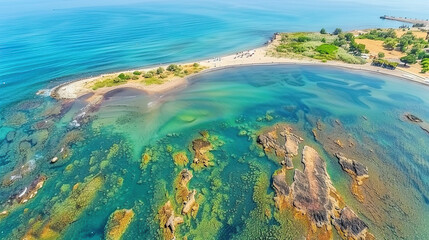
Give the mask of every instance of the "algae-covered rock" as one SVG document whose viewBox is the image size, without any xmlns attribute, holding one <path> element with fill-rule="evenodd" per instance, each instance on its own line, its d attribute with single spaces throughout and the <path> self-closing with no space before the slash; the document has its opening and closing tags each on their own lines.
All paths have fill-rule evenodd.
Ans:
<svg viewBox="0 0 429 240">
<path fill-rule="evenodd" d="M 170 201 L 167 201 L 164 206 L 162 206 L 158 213 L 158 217 L 160 222 L 160 228 L 162 229 L 163 233 L 164 239 L 168 240 L 175 239 L 175 230 L 177 225 L 183 223 L 183 218 L 179 216 L 175 216 L 174 210 L 172 206 Z"/>
<path fill-rule="evenodd" d="M 195 152 L 195 156 L 193 162 L 192 167 L 197 170 L 210 166 L 210 157 L 211 159 L 210 151 L 214 149 L 213 148 L 212 144 L 205 138 L 199 138 L 192 141 L 192 148 Z"/>
<path fill-rule="evenodd" d="M 117 210 L 112 213 L 109 218 L 105 228 L 105 239 L 108 240 L 117 240 L 121 239 L 123 235 L 126 231 L 134 216 L 134 211 L 131 209 L 120 209 L 122 210 Z"/>
<path fill-rule="evenodd" d="M 71 193 L 64 201 L 59 201 L 53 206 L 47 219 L 40 218 L 29 229 L 23 239 L 58 239 L 61 235 L 62 232 L 74 222 L 79 219 L 80 215 L 85 211 L 95 198 L 99 189 L 103 186 L 104 180 L 102 176 L 97 176 L 90 179 L 86 182 L 82 184 L 75 184 Z"/>
<path fill-rule="evenodd" d="M 187 165 L 189 161 L 187 156 L 186 153 L 187 152 L 182 151 L 184 152 L 177 152 L 173 154 L 173 159 L 175 164 L 179 166 L 183 166 Z"/>
<path fill-rule="evenodd" d="M 146 148 L 145 152 L 142 154 L 140 167 L 141 169 L 145 169 L 147 165 L 152 159 L 153 152 L 150 148 Z"/>
</svg>

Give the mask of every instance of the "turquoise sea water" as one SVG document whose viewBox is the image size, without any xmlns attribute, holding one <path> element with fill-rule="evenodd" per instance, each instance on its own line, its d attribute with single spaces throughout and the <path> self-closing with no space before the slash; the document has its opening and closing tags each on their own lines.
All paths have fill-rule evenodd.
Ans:
<svg viewBox="0 0 429 240">
<path fill-rule="evenodd" d="M 276 232 L 272 229 L 283 221 L 287 222 L 279 239 L 296 239 L 306 233 L 290 216 L 278 215 L 272 200 L 271 175 L 281 166 L 264 156 L 255 142 L 255 137 L 262 128 L 284 121 L 298 131 L 306 144 L 316 148 L 325 160 L 334 185 L 347 204 L 367 223 L 372 233 L 378 238 L 426 239 L 428 226 L 429 171 L 427 143 L 428 135 L 418 126 L 403 120 L 403 114 L 410 112 L 424 119 L 429 119 L 427 88 L 419 85 L 391 77 L 318 66 L 279 65 L 243 67 L 215 71 L 194 77 L 186 88 L 161 95 L 147 95 L 131 88 L 110 93 L 100 107 L 94 110 L 88 122 L 79 128 L 74 128 L 69 124 L 85 105 L 81 100 L 70 105 L 64 102 L 61 108 L 53 101 L 24 102 L 7 109 L 4 113 L 8 116 L 2 125 L 2 135 L 15 128 L 16 136 L 12 142 L 2 141 L 1 159 L 3 183 L 9 179 L 7 173 L 16 168 L 15 174 L 24 176 L 6 187 L 2 187 L 0 196 L 4 201 L 13 193 L 20 193 L 25 186 L 42 174 L 47 177 L 47 181 L 35 198 L 24 204 L 2 205 L 10 214 L 0 219 L 1 238 L 20 238 L 31 229 L 37 233 L 37 223 L 56 226 L 66 239 L 103 239 L 105 223 L 110 214 L 117 208 L 131 208 L 137 213 L 125 235 L 126 239 L 138 237 L 148 239 L 159 238 L 159 223 L 156 219 L 157 210 L 168 199 L 174 201 L 174 180 L 183 168 L 175 165 L 172 158 L 174 152 L 185 151 L 189 159 L 194 159 L 190 142 L 206 129 L 215 141 L 214 166 L 195 172 L 189 186 L 203 196 L 196 219 L 186 218 L 184 223 L 175 231 L 178 237 L 186 236 L 190 239 L 210 238 L 227 239 L 235 238 L 244 239 Z M 369 168 L 370 177 L 362 187 L 365 198 L 361 203 L 350 192 L 350 177 L 343 172 L 329 149 L 331 142 L 315 142 L 311 132 L 318 122 L 324 126 L 320 134 L 325 134 L 333 139 L 352 139 L 356 147 L 350 154 Z M 64 226 L 52 219 L 69 210 L 63 203 L 70 199 L 71 189 L 75 184 L 89 182 L 95 176 L 102 176 L 104 180 L 91 202 L 78 204 L 81 213 L 72 224 Z M 255 201 L 255 184 L 261 185 L 270 210 L 275 217 L 268 220 L 258 211 L 259 201 Z M 52 165 L 47 161 L 60 152 L 65 147 L 69 156 Z M 141 155 L 149 150 L 153 159 L 145 166 L 141 167 Z M 23 173 L 21 165 L 34 164 L 33 170 Z M 295 167 L 303 168 L 296 158 Z M 58 114 L 51 114 L 57 109 L 64 109 Z M 336 120 L 343 126 L 338 128 Z M 78 200 L 87 199 L 81 195 Z"/>
<path fill-rule="evenodd" d="M 61 233 L 64 239 L 102 239 L 108 217 L 115 209 L 132 208 L 136 214 L 124 238 L 153 239 L 159 237 L 159 222 L 155 219 L 159 208 L 168 199 L 174 202 L 174 180 L 183 168 L 175 165 L 171 157 L 174 152 L 184 151 L 192 163 L 192 140 L 199 137 L 201 131 L 207 130 L 216 146 L 213 155 L 215 165 L 199 172 L 195 170 L 189 188 L 196 189 L 200 208 L 195 219 L 188 218 L 177 228 L 177 236 L 192 239 L 233 239 L 266 238 L 266 233 L 277 234 L 278 239 L 295 239 L 305 235 L 305 229 L 290 215 L 279 214 L 272 200 L 271 176 L 280 166 L 265 156 L 254 139 L 262 128 L 284 121 L 298 131 L 306 144 L 315 148 L 325 160 L 334 185 L 347 204 L 368 224 L 370 231 L 378 238 L 425 239 L 429 234 L 429 169 L 428 134 L 417 125 L 405 121 L 403 115 L 409 112 L 429 122 L 427 87 L 392 77 L 325 67 L 283 65 L 233 68 L 206 73 L 193 78 L 185 88 L 160 95 L 148 95 L 132 89 L 126 89 L 109 93 L 102 105 L 91 109 L 83 99 L 59 102 L 44 96 L 35 96 L 36 90 L 49 88 L 62 82 L 107 72 L 163 63 L 206 58 L 260 46 L 276 31 L 316 31 L 323 27 L 332 30 L 337 27 L 348 29 L 372 27 L 394 27 L 402 24 L 378 19 L 381 14 L 425 17 L 425 3 L 402 5 L 393 1 L 387 10 L 385 3 L 322 2 L 295 2 L 271 1 L 262 3 L 228 2 L 148 2 L 139 4 L 91 6 L 78 2 L 72 7 L 45 1 L 38 7 L 21 0 L 21 5 L 3 4 L 9 11 L 0 17 L 0 188 L 0 239 L 21 239 L 27 232 L 39 237 L 44 227 L 48 226 Z M 352 139 L 356 146 L 350 153 L 357 160 L 368 166 L 370 178 L 361 186 L 365 201 L 359 202 L 350 191 L 351 178 L 343 172 L 330 150 L 335 139 Z M 10 202 L 31 187 L 31 183 L 43 176 L 47 179 L 34 198 L 25 203 Z M 82 189 L 94 183 L 94 176 L 104 180 L 92 190 L 76 195 Z M 311 131 L 320 123 L 323 127 L 319 137 L 327 141 L 315 141 Z M 259 210 L 264 203 L 274 217 L 267 219 Z M 141 166 L 142 155 L 150 151 L 152 158 L 147 165 Z M 48 163 L 55 156 L 61 156 L 56 164 Z M 293 160 L 296 168 L 302 168 L 298 158 Z M 291 181 L 293 171 L 287 174 Z M 81 124 L 77 128 L 74 119 Z"/>
<path fill-rule="evenodd" d="M 429 7 L 427 3 L 404 4 L 392 2 L 374 2 L 300 1 L 265 1 L 261 2 L 233 1 L 221 1 L 214 3 L 210 1 L 188 1 L 180 2 L 168 1 L 121 4 L 110 6 L 111 2 L 91 1 L 92 6 L 84 1 L 69 3 L 54 1 L 43 1 L 37 5 L 21 0 L 12 3 L 0 2 L 5 10 L 0 19 L 0 106 L 31 96 L 40 89 L 50 87 L 65 81 L 104 73 L 169 62 L 188 61 L 207 58 L 259 46 L 268 40 L 274 32 L 289 31 L 317 31 L 324 27 L 330 32 L 337 27 L 349 30 L 376 27 L 398 27 L 401 23 L 380 20 L 379 16 L 386 14 L 427 18 L 425 10 Z"/>
</svg>

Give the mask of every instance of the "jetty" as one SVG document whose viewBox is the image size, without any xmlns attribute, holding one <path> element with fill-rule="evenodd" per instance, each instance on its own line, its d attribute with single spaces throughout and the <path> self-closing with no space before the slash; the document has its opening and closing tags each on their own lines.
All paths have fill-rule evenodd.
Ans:
<svg viewBox="0 0 429 240">
<path fill-rule="evenodd" d="M 408 23 L 427 29 L 429 29 L 429 21 L 428 19 L 424 20 L 420 19 L 415 19 L 404 17 L 397 17 L 384 15 L 380 17 L 381 19 L 397 21 L 401 22 Z"/>
</svg>

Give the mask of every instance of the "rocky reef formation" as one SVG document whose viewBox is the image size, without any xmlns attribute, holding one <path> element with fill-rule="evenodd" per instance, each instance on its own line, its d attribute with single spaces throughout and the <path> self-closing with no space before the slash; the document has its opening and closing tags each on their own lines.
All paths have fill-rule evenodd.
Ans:
<svg viewBox="0 0 429 240">
<path fill-rule="evenodd" d="M 175 230 L 177 225 L 182 223 L 184 222 L 183 218 L 179 216 L 175 216 L 175 213 L 170 201 L 167 201 L 161 208 L 158 213 L 159 218 L 160 222 L 160 226 L 163 231 L 163 233 L 164 239 L 168 240 L 175 239 Z"/>
<path fill-rule="evenodd" d="M 62 232 L 75 221 L 79 219 L 80 215 L 85 211 L 92 202 L 96 196 L 99 189 L 103 186 L 104 180 L 102 176 L 98 175 L 98 176 L 88 179 L 88 181 L 81 184 L 77 183 L 74 187 L 69 197 L 62 201 L 57 202 L 52 208 L 49 214 L 42 216 L 39 216 L 36 221 L 32 223 L 30 228 L 22 239 L 56 239 L 60 238 Z M 49 218 L 44 219 L 45 216 Z"/>
<path fill-rule="evenodd" d="M 117 240 L 121 239 L 123 235 L 126 231 L 134 216 L 134 211 L 131 209 L 121 209 L 113 212 L 110 216 L 106 225 L 105 230 L 105 239 L 108 240 Z"/>
<path fill-rule="evenodd" d="M 360 219 L 358 217 L 350 208 L 344 207 L 339 214 L 339 217 L 332 220 L 333 224 L 337 230 L 344 239 L 375 239 L 368 231 L 368 226 Z"/>
<path fill-rule="evenodd" d="M 328 226 L 330 225 L 330 217 L 333 216 L 334 202 L 330 195 L 332 184 L 326 170 L 326 165 L 317 152 L 312 148 L 306 145 L 303 150 L 302 162 L 304 165 L 304 170 L 303 172 L 297 169 L 295 170 L 294 181 L 292 185 L 293 203 L 296 209 L 307 215 L 311 222 L 315 224 L 317 227 Z"/>
<path fill-rule="evenodd" d="M 358 200 L 362 202 L 364 198 L 359 188 L 363 183 L 363 180 L 368 178 L 369 177 L 368 172 L 368 168 L 355 160 L 351 159 L 345 157 L 343 153 L 340 152 L 335 154 L 343 170 L 349 174 L 353 179 L 353 182 L 351 188 L 352 193 L 356 196 Z"/>
<path fill-rule="evenodd" d="M 367 178 L 369 177 L 368 172 L 368 168 L 355 160 L 349 159 L 344 156 L 344 154 L 339 152 L 335 154 L 343 170 L 353 177 L 353 178 L 357 183 L 358 185 L 362 185 L 362 181 Z"/>
<path fill-rule="evenodd" d="M 183 169 L 180 173 L 176 181 L 176 201 L 177 203 L 182 205 L 182 214 L 186 215 L 191 213 L 192 217 L 196 215 L 198 211 L 199 205 L 195 200 L 196 190 L 189 190 L 187 185 L 192 178 L 193 177 L 192 172 L 191 172 L 187 169 Z"/>
<path fill-rule="evenodd" d="M 203 138 L 199 138 L 192 141 L 192 148 L 195 154 L 193 161 L 192 167 L 196 170 L 202 169 L 211 165 L 210 162 L 211 157 L 212 159 L 212 155 L 210 153 L 211 150 L 213 150 L 213 145 L 209 142 L 207 138 L 203 136 Z"/>
<path fill-rule="evenodd" d="M 11 197 L 8 202 L 12 204 L 16 202 L 17 203 L 22 204 L 33 198 L 43 186 L 47 178 L 47 177 L 43 175 L 41 176 L 36 178 L 31 184 L 12 196 Z"/>
<path fill-rule="evenodd" d="M 273 187 L 276 193 L 276 197 L 274 197 L 275 203 L 276 201 L 276 206 L 281 210 L 287 208 L 289 204 L 287 203 L 291 200 L 289 198 L 291 190 L 289 186 L 286 181 L 286 173 L 284 169 L 283 169 L 278 172 L 274 174 L 272 178 L 273 180 Z"/>
<path fill-rule="evenodd" d="M 263 146 L 264 150 L 267 154 L 274 153 L 278 162 L 283 165 L 288 169 L 293 169 L 292 157 L 298 155 L 299 143 L 303 141 L 303 139 L 292 132 L 292 128 L 291 128 L 284 124 L 278 124 L 273 127 L 268 129 L 258 136 L 257 142 Z"/>
</svg>

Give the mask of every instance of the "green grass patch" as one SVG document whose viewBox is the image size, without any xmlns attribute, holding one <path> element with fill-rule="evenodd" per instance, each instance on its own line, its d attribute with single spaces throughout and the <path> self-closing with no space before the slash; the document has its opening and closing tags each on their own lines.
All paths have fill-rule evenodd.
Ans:
<svg viewBox="0 0 429 240">
<path fill-rule="evenodd" d="M 158 84 L 158 85 L 163 83 L 164 81 L 156 77 L 152 77 L 150 78 L 146 78 L 144 81 L 143 79 L 143 83 L 146 85 L 149 85 Z"/>
</svg>

